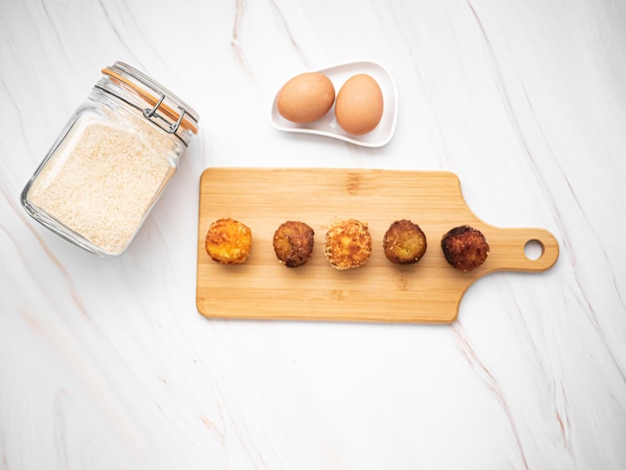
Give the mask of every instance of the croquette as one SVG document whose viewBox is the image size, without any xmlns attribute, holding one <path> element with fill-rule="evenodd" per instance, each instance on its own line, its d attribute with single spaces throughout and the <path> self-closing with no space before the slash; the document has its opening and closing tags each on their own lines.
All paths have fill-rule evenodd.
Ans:
<svg viewBox="0 0 626 470">
<path fill-rule="evenodd" d="M 383 238 L 383 244 L 384 252 L 388 260 L 395 264 L 412 264 L 418 262 L 426 252 L 427 246 L 426 236 L 417 224 L 405 219 L 401 219 L 392 223 Z"/>
<path fill-rule="evenodd" d="M 301 266 L 308 262 L 312 255 L 314 242 L 314 230 L 308 225 L 303 222 L 297 221 L 287 221 L 279 226 L 274 234 L 273 241 L 273 247 L 276 255 L 280 262 L 287 267 L 293 268 Z"/>
<path fill-rule="evenodd" d="M 368 260 L 371 254 L 372 248 L 372 241 L 367 224 L 354 219 L 348 219 L 335 222 L 330 226 L 325 238 L 325 254 L 331 265 L 338 270 L 344 270 L 356 268 L 365 264 Z"/>
<path fill-rule="evenodd" d="M 442 237 L 441 246 L 444 256 L 448 263 L 455 268 L 467 272 L 472 270 L 483 264 L 489 255 L 490 247 L 484 235 L 478 230 L 467 225 L 464 225 L 453 228 Z"/>
<path fill-rule="evenodd" d="M 242 223 L 231 218 L 223 218 L 215 221 L 211 224 L 205 239 L 205 248 L 209 256 L 218 263 L 231 265 L 244 263 L 248 257 L 252 246 L 252 234 L 251 229 Z"/>
</svg>

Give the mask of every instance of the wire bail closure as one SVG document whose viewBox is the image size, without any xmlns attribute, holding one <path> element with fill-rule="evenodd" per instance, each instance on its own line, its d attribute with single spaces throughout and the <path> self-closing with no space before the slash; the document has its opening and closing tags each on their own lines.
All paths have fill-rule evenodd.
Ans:
<svg viewBox="0 0 626 470">
<path fill-rule="evenodd" d="M 166 120 L 158 114 L 157 115 L 157 111 L 167 96 L 165 94 L 161 94 L 161 95 L 154 107 L 150 108 L 144 108 L 142 112 L 145 118 L 157 125 L 168 133 L 173 134 L 177 131 L 181 124 L 186 113 L 185 107 L 178 106 L 178 108 L 181 112 L 176 122 L 166 127 L 159 125 L 153 118 Z"/>
<path fill-rule="evenodd" d="M 121 62 L 115 62 L 114 66 L 102 68 L 102 72 L 105 77 L 98 82 L 94 87 L 120 100 L 133 108 L 146 119 L 163 131 L 177 137 L 187 147 L 189 143 L 190 133 L 198 134 L 198 118 L 196 112 L 188 105 L 159 84 L 132 67 Z"/>
</svg>

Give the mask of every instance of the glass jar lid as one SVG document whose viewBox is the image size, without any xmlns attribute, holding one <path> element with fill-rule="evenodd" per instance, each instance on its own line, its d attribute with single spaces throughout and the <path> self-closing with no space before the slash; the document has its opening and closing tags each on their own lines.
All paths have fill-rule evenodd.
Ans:
<svg viewBox="0 0 626 470">
<path fill-rule="evenodd" d="M 197 134 L 199 118 L 197 112 L 173 93 L 138 70 L 131 66 L 117 60 L 112 66 L 103 68 L 101 72 L 104 76 L 95 86 L 101 90 L 116 97 L 141 112 L 145 118 L 163 130 L 176 136 L 187 146 L 191 137 L 190 133 Z"/>
</svg>

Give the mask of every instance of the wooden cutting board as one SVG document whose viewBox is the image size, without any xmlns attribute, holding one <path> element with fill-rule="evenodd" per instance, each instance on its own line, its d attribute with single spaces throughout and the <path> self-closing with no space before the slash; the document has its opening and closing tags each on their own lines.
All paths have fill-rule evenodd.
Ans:
<svg viewBox="0 0 626 470">
<path fill-rule="evenodd" d="M 468 208 L 463 198 L 458 177 L 454 173 L 347 169 L 261 169 L 209 168 L 201 175 L 197 251 L 197 309 L 203 316 L 217 318 L 278 319 L 449 323 L 455 321 L 462 297 L 472 282 L 489 273 L 502 270 L 537 272 L 549 269 L 557 260 L 559 251 L 557 240 L 550 232 L 537 228 L 498 228 L 483 222 Z M 331 222 L 346 218 L 354 218 L 368 223 L 373 242 L 373 253 L 366 265 L 353 270 L 339 271 L 330 266 L 324 255 L 324 238 Z M 220 217 L 231 217 L 251 227 L 253 238 L 251 253 L 245 264 L 236 266 L 221 265 L 211 260 L 204 249 L 205 236 L 211 223 Z M 481 230 L 490 244 L 491 252 L 486 262 L 476 270 L 466 273 L 453 269 L 444 259 L 440 246 L 441 236 L 451 228 L 466 224 Z M 393 221 L 405 218 L 418 224 L 426 235 L 428 247 L 424 257 L 416 264 L 404 266 L 392 264 L 386 259 L 382 247 L 382 237 Z M 271 243 L 275 230 L 286 220 L 300 220 L 310 225 L 315 231 L 313 256 L 307 264 L 298 268 L 288 268 L 278 263 Z M 525 255 L 524 246 L 531 240 L 537 240 L 543 248 L 541 256 L 533 261 Z"/>
</svg>

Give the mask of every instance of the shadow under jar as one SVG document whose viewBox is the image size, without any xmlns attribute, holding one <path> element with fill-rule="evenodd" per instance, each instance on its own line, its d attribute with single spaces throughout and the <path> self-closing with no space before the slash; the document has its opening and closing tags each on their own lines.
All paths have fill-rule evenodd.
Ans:
<svg viewBox="0 0 626 470">
<path fill-rule="evenodd" d="M 198 133 L 198 117 L 195 111 L 167 89 L 132 67 L 121 62 L 115 62 L 112 66 L 102 69 L 102 75 L 87 98 L 75 112 L 22 192 L 22 205 L 33 218 L 68 241 L 92 253 L 102 256 L 118 256 L 126 250 L 177 169 L 180 158 L 194 134 Z"/>
</svg>

